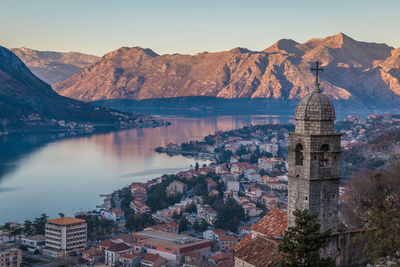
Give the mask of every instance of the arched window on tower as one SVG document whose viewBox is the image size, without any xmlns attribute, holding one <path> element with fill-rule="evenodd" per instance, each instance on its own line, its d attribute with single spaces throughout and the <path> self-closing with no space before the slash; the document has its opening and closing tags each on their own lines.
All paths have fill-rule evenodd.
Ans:
<svg viewBox="0 0 400 267">
<path fill-rule="evenodd" d="M 327 144 L 323 144 L 320 149 L 321 152 L 323 152 L 322 157 L 320 160 L 320 167 L 324 167 L 329 166 L 329 145 Z"/>
<path fill-rule="evenodd" d="M 301 145 L 300 143 L 296 145 L 295 150 L 295 165 L 302 166 L 303 166 L 303 155 L 302 150 L 303 152 L 303 148 L 302 143 Z"/>
</svg>

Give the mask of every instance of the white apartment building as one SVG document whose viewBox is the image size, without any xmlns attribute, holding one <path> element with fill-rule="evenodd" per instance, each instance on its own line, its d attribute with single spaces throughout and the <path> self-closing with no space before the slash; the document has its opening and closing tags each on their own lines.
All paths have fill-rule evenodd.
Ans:
<svg viewBox="0 0 400 267">
<path fill-rule="evenodd" d="M 66 256 L 74 252 L 80 252 L 84 250 L 86 246 L 87 238 L 87 225 L 84 219 L 80 219 L 68 217 L 62 217 L 56 219 L 48 220 L 46 224 L 45 234 L 45 238 L 46 246 L 42 253 L 52 256 L 57 257 L 62 256 Z"/>
</svg>

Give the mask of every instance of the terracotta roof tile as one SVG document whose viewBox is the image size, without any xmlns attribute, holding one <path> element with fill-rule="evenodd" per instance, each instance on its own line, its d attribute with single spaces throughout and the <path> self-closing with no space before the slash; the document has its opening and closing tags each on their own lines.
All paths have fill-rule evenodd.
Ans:
<svg viewBox="0 0 400 267">
<path fill-rule="evenodd" d="M 124 251 L 132 248 L 124 243 L 118 243 L 106 249 L 108 251 L 115 252 L 119 252 Z"/>
<path fill-rule="evenodd" d="M 162 257 L 157 254 L 146 254 L 143 258 L 143 260 L 150 262 L 155 262 L 160 258 Z"/>
<path fill-rule="evenodd" d="M 59 218 L 53 219 L 46 221 L 49 223 L 55 224 L 58 225 L 68 225 L 81 223 L 85 223 L 86 221 L 82 219 L 75 218 L 69 217 L 61 217 Z"/>
<path fill-rule="evenodd" d="M 274 209 L 262 218 L 255 224 L 251 227 L 252 230 L 266 236 L 275 238 L 279 237 L 283 235 L 287 227 L 287 214 L 286 212 L 279 209 Z"/>
<path fill-rule="evenodd" d="M 223 236 L 219 238 L 219 241 L 237 241 L 238 239 L 236 237 L 232 236 Z"/>
<path fill-rule="evenodd" d="M 247 246 L 251 240 L 252 238 L 252 234 L 250 233 L 248 234 L 242 239 L 240 241 L 234 248 L 235 251 L 240 249 L 244 246 Z"/>
<path fill-rule="evenodd" d="M 248 263 L 257 267 L 263 267 L 268 266 L 273 263 L 277 261 L 280 257 L 278 250 L 279 241 L 259 236 L 255 238 L 248 241 L 247 245 L 243 246 L 236 250 L 234 254 L 236 258 L 238 258 Z"/>
<path fill-rule="evenodd" d="M 103 247 L 108 248 L 118 243 L 110 240 L 105 240 L 98 244 L 98 247 Z"/>
</svg>

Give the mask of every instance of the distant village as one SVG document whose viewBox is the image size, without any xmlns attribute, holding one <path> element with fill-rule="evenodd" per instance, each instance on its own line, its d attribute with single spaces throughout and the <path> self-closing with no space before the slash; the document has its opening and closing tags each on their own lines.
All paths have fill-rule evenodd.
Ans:
<svg viewBox="0 0 400 267">
<path fill-rule="evenodd" d="M 287 150 L 289 139 L 288 132 L 293 131 L 293 125 L 255 125 L 225 132 L 219 132 L 205 137 L 203 141 L 193 141 L 181 144 L 172 144 L 154 149 L 160 153 L 167 153 L 172 156 L 179 154 L 209 161 L 208 165 L 196 165 L 185 171 L 163 176 L 144 182 L 135 182 L 106 196 L 103 204 L 93 211 L 81 212 L 76 213 L 74 218 L 60 214 L 60 218 L 50 219 L 44 215 L 33 222 L 27 221 L 23 224 L 9 223 L 0 228 L 0 263 L 4 258 L 12 266 L 19 266 L 23 260 L 25 266 L 33 266 L 39 263 L 102 265 L 131 267 L 138 266 L 235 266 L 235 262 L 247 266 L 243 261 L 249 257 L 268 257 L 268 251 L 256 247 L 248 249 L 245 255 L 235 254 L 235 250 L 245 242 L 238 243 L 252 235 L 281 237 L 287 226 L 286 219 L 281 219 L 280 212 L 286 211 L 288 198 L 288 172 Z M 400 117 L 388 115 L 371 115 L 364 119 L 358 116 L 349 116 L 336 124 L 337 132 L 342 133 L 342 150 L 348 150 L 354 146 L 386 131 L 391 131 L 400 128 Z M 340 186 L 339 203 L 346 200 L 346 186 Z M 274 230 L 265 226 L 273 218 L 276 223 Z"/>
</svg>

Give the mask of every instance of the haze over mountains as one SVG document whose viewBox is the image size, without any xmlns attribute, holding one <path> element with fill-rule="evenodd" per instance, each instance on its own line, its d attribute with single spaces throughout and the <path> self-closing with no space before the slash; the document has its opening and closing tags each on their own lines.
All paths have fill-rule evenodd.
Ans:
<svg viewBox="0 0 400 267">
<path fill-rule="evenodd" d="M 39 51 L 23 47 L 21 48 L 15 48 L 11 49 L 29 68 L 32 72 L 35 75 L 42 80 L 51 85 L 69 78 L 76 73 L 82 70 L 97 61 L 99 57 L 76 52 L 70 52 L 66 53 L 47 51 Z"/>
<path fill-rule="evenodd" d="M 265 98 L 278 100 L 299 99 L 312 90 L 315 77 L 310 68 L 317 59 L 323 62 L 325 69 L 322 75 L 322 86 L 326 94 L 337 100 L 349 100 L 369 107 L 396 106 L 400 100 L 400 49 L 395 49 L 385 44 L 360 42 L 340 33 L 330 37 L 310 40 L 302 44 L 286 39 L 281 40 L 262 51 L 252 51 L 242 48 L 237 48 L 227 51 L 212 53 L 205 52 L 194 55 L 159 55 L 151 50 L 138 47 L 129 48 L 123 47 L 107 54 L 98 61 L 70 78 L 53 86 L 56 91 L 63 95 L 85 101 L 112 99 L 133 99 L 166 98 L 188 96 L 209 96 L 221 98 Z"/>
<path fill-rule="evenodd" d="M 7 131 L 13 129 L 22 129 L 33 128 L 37 129 L 64 128 L 74 128 L 74 125 L 83 124 L 85 128 L 87 123 L 93 126 L 105 126 L 119 128 L 124 123 L 128 128 L 132 123 L 135 127 L 136 119 L 147 120 L 137 115 L 131 115 L 118 112 L 102 107 L 97 107 L 87 103 L 61 96 L 54 91 L 50 86 L 35 76 L 17 56 L 9 50 L 0 46 L 0 131 Z"/>
</svg>

